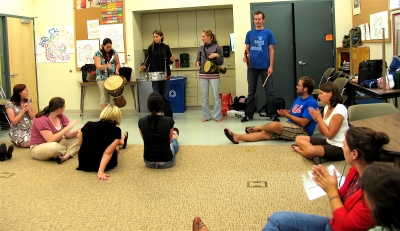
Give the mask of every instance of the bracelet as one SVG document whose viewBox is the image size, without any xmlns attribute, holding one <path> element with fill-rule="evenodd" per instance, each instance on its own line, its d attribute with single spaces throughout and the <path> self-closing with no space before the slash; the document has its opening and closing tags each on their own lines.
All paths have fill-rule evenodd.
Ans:
<svg viewBox="0 0 400 231">
<path fill-rule="evenodd" d="M 340 196 L 336 195 L 337 196 L 333 196 L 329 198 L 329 202 L 330 201 L 334 200 L 332 199 L 339 198 L 340 200 Z"/>
</svg>

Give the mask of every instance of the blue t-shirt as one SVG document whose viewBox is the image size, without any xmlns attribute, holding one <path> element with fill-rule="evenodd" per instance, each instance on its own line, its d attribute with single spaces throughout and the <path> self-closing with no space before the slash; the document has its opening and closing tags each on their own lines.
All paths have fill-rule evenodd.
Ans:
<svg viewBox="0 0 400 231">
<path fill-rule="evenodd" d="M 290 109 L 290 113 L 296 117 L 305 118 L 309 119 L 310 121 L 304 128 L 309 135 L 312 136 L 314 132 L 316 126 L 316 122 L 312 117 L 309 112 L 308 108 L 311 107 L 317 109 L 319 108 L 317 101 L 310 95 L 308 98 L 304 99 L 300 96 L 296 98 Z M 288 122 L 295 123 L 289 119 Z"/>
<path fill-rule="evenodd" d="M 250 68 L 261 69 L 265 69 L 269 68 L 270 64 L 269 51 L 269 45 L 275 45 L 275 40 L 272 31 L 265 29 L 259 30 L 250 30 L 246 35 L 245 44 L 250 46 Z"/>
</svg>

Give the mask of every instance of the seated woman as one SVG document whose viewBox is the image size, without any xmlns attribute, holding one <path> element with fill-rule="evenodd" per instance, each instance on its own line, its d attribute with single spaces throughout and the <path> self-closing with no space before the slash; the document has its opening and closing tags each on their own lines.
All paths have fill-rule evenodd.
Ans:
<svg viewBox="0 0 400 231">
<path fill-rule="evenodd" d="M 150 114 L 139 119 L 138 124 L 139 130 L 144 142 L 144 161 L 146 166 L 150 168 L 168 168 L 174 166 L 176 155 L 179 148 L 178 140 L 179 132 L 178 128 L 174 128 L 174 123 L 173 117 L 163 116 L 161 112 L 164 106 L 164 101 L 162 96 L 156 92 L 152 92 L 148 97 L 147 104 Z"/>
<path fill-rule="evenodd" d="M 389 143 L 389 138 L 385 133 L 377 132 L 365 127 L 352 127 L 346 132 L 343 149 L 344 156 L 347 163 L 351 166 L 342 187 L 338 189 L 338 184 L 336 172 L 332 175 L 321 165 L 313 166 L 312 171 L 314 180 L 327 194 L 332 212 L 333 217 L 331 218 L 309 214 L 305 214 L 293 212 L 275 212 L 269 217 L 268 221 L 263 230 L 263 231 L 272 230 L 335 230 L 367 230 L 375 226 L 375 222 L 371 219 L 372 214 L 364 200 L 363 194 L 360 181 L 362 175 L 364 180 L 364 169 L 374 161 L 379 159 L 383 145 Z"/>
<path fill-rule="evenodd" d="M 380 231 L 391 231 L 400 230 L 400 219 L 398 219 L 400 212 L 400 169 L 382 162 L 377 162 L 366 167 L 363 173 L 361 183 L 361 188 L 364 193 L 364 197 L 370 209 L 372 210 L 373 218 L 378 226 L 371 230 Z"/>
<path fill-rule="evenodd" d="M 71 157 L 75 157 L 78 153 L 79 149 L 78 138 L 78 134 L 80 129 L 71 131 L 71 130 L 78 122 L 78 120 L 72 120 L 71 123 L 63 113 L 65 109 L 65 100 L 60 97 L 54 97 L 49 101 L 49 105 L 47 106 L 41 111 L 37 113 L 33 122 L 31 132 L 31 145 L 30 154 L 32 158 L 39 160 L 47 160 L 55 158 L 58 164 L 60 164 Z"/>
<path fill-rule="evenodd" d="M 108 180 L 109 175 L 104 172 L 117 166 L 118 153 L 120 144 L 124 148 L 126 147 L 127 139 L 127 132 L 121 137 L 121 130 L 118 126 L 121 124 L 122 118 L 120 109 L 116 106 L 111 105 L 107 105 L 102 111 L 100 115 L 100 121 L 94 122 L 87 122 L 81 129 L 79 136 L 79 142 L 80 148 L 78 158 L 79 164 L 77 170 L 80 170 L 88 172 L 97 172 L 97 176 L 99 180 Z"/>
<path fill-rule="evenodd" d="M 28 90 L 25 84 L 18 84 L 13 87 L 13 94 L 11 97 L 10 101 L 5 104 L 8 119 L 12 123 L 9 131 L 9 135 L 13 143 L 21 147 L 28 148 L 30 147 L 30 141 L 32 121 L 35 116 L 35 111 L 32 106 L 32 99 L 28 99 Z"/>
<path fill-rule="evenodd" d="M 307 158 L 312 159 L 316 164 L 320 164 L 329 160 L 342 160 L 344 159 L 342 147 L 345 134 L 348 128 L 347 116 L 347 108 L 342 103 L 342 97 L 336 85 L 331 82 L 329 82 L 322 85 L 319 89 L 319 98 L 321 102 L 327 104 L 323 111 L 323 116 L 318 109 L 309 108 L 309 111 L 312 117 L 317 123 L 318 128 L 321 134 L 327 138 L 304 136 L 297 136 L 295 142 L 297 143 L 292 145 L 292 147 L 295 151 Z"/>
</svg>

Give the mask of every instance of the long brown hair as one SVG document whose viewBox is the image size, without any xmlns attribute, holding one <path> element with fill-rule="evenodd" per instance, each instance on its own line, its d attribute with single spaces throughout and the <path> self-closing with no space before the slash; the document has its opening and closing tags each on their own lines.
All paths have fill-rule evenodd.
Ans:
<svg viewBox="0 0 400 231">
<path fill-rule="evenodd" d="M 330 91 L 332 94 L 332 95 L 329 101 L 330 101 L 330 104 L 333 108 L 336 107 L 337 104 L 339 104 L 343 103 L 343 100 L 340 92 L 339 91 L 338 87 L 332 82 L 328 82 L 320 86 L 319 90 L 325 92 L 329 93 Z"/>
<path fill-rule="evenodd" d="M 164 108 L 164 102 L 163 98 L 160 94 L 156 92 L 152 92 L 148 97 L 147 104 L 148 109 L 150 113 L 150 114 L 148 117 L 148 121 L 150 125 L 151 129 L 153 129 L 154 130 L 158 122 L 159 118 L 160 117 L 156 114 L 159 112 Z"/>
<path fill-rule="evenodd" d="M 160 30 L 157 30 L 153 31 L 153 34 L 156 34 L 160 36 L 161 38 L 162 36 L 161 40 L 161 42 L 162 44 L 164 40 L 164 36 L 162 31 Z M 152 50 L 154 50 L 154 39 L 153 42 L 149 45 L 152 46 Z"/>
<path fill-rule="evenodd" d="M 13 95 L 11 97 L 10 101 L 15 105 L 19 105 L 21 101 L 20 93 L 26 88 L 26 85 L 24 84 L 16 84 L 13 88 Z"/>
<path fill-rule="evenodd" d="M 217 42 L 216 35 L 213 33 L 212 32 L 210 29 L 204 29 L 203 32 L 205 35 L 211 38 L 211 42 L 215 44 L 219 44 Z"/>
<path fill-rule="evenodd" d="M 103 58 L 107 57 L 107 53 L 109 57 L 110 56 L 111 56 L 115 54 L 115 50 L 113 49 L 111 49 L 108 53 L 104 50 L 104 46 L 108 44 L 112 44 L 112 42 L 110 38 L 105 38 L 103 41 L 100 51 L 102 54 Z"/>
<path fill-rule="evenodd" d="M 38 118 L 44 115 L 49 115 L 51 111 L 52 112 L 55 111 L 60 108 L 63 108 L 65 104 L 65 100 L 63 98 L 59 97 L 54 97 L 49 101 L 49 105 L 47 106 L 41 111 L 36 114 L 35 117 Z"/>
</svg>

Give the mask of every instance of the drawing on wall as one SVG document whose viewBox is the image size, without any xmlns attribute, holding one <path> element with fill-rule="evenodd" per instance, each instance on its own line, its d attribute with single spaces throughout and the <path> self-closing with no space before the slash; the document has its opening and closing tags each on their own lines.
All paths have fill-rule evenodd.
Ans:
<svg viewBox="0 0 400 231">
<path fill-rule="evenodd" d="M 118 23 L 122 23 L 123 21 L 123 9 L 122 11 L 123 5 L 122 0 L 102 0 L 101 6 L 102 10 L 102 24 Z"/>
<path fill-rule="evenodd" d="M 360 14 L 360 0 L 353 0 L 353 15 L 357 15 Z"/>
<path fill-rule="evenodd" d="M 400 1 L 398 0 L 390 0 L 390 10 L 392 10 L 400 8 Z"/>
<path fill-rule="evenodd" d="M 110 38 L 112 42 L 112 46 L 117 52 L 119 51 L 123 51 L 125 50 L 124 45 L 123 26 L 123 24 L 112 24 L 108 25 L 100 25 L 100 41 L 101 43 L 104 39 L 105 38 Z"/>
<path fill-rule="evenodd" d="M 92 39 L 101 37 L 100 36 L 99 25 L 99 20 L 88 20 L 87 23 L 87 29 L 88 39 Z"/>
<path fill-rule="evenodd" d="M 71 53 L 74 53 L 74 30 L 73 26 L 63 26 L 61 27 L 52 27 L 46 29 L 46 36 L 41 36 L 40 39 L 36 40 L 37 53 L 37 57 L 38 62 L 69 62 Z"/>
<path fill-rule="evenodd" d="M 76 0 L 76 9 L 82 9 L 93 8 L 97 8 L 101 7 L 101 0 Z"/>
<path fill-rule="evenodd" d="M 96 51 L 99 50 L 100 44 L 99 39 L 94 39 L 96 40 L 77 40 L 76 43 L 76 63 L 77 67 L 80 67 L 86 64 L 92 64 L 95 62 L 94 61 L 93 57 Z"/>
<path fill-rule="evenodd" d="M 399 55 L 400 53 L 400 17 L 400 13 L 396 13 L 398 14 L 393 14 L 393 34 L 393 54 L 395 55 Z"/>
<path fill-rule="evenodd" d="M 373 14 L 370 15 L 370 32 L 371 40 L 374 39 L 382 39 L 382 28 L 384 28 L 384 35 L 385 39 L 388 39 L 389 38 L 388 23 L 388 11 L 385 11 L 381 12 Z"/>
</svg>

